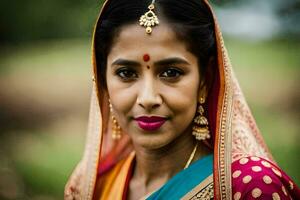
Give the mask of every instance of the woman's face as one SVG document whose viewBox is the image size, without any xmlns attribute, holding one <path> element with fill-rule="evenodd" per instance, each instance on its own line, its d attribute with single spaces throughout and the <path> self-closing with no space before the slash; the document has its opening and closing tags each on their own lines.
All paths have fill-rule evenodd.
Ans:
<svg viewBox="0 0 300 200">
<path fill-rule="evenodd" d="M 184 42 L 178 40 L 174 32 L 166 25 L 161 25 L 154 27 L 151 35 L 147 35 L 144 28 L 137 25 L 127 25 L 121 29 L 120 33 L 115 39 L 110 52 L 108 56 L 106 73 L 107 87 L 114 114 L 123 131 L 129 134 L 134 144 L 149 149 L 156 149 L 164 146 L 170 143 L 183 134 L 191 134 L 190 127 L 196 112 L 197 101 L 199 93 L 199 87 L 200 77 L 197 57 L 188 51 Z"/>
</svg>

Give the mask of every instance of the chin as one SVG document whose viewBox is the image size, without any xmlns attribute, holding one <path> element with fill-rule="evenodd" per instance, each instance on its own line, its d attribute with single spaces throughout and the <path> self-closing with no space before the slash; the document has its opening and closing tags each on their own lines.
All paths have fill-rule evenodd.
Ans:
<svg viewBox="0 0 300 200">
<path fill-rule="evenodd" d="M 167 134 L 165 131 L 163 134 L 157 133 L 149 133 L 145 134 L 137 133 L 132 139 L 132 140 L 135 145 L 136 146 L 151 150 L 159 149 L 164 147 L 171 143 L 175 138 L 176 137 L 172 137 L 172 134 Z"/>
</svg>

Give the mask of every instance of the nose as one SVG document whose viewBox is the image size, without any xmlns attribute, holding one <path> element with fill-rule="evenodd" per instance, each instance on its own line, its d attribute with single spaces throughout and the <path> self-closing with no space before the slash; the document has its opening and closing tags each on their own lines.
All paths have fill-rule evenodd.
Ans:
<svg viewBox="0 0 300 200">
<path fill-rule="evenodd" d="M 157 83 L 151 78 L 147 78 L 149 79 L 145 79 L 145 81 L 140 86 L 139 93 L 137 99 L 137 104 L 147 111 L 149 112 L 150 111 L 154 109 L 159 107 L 162 103 L 162 99 L 161 96 L 157 90 Z"/>
</svg>

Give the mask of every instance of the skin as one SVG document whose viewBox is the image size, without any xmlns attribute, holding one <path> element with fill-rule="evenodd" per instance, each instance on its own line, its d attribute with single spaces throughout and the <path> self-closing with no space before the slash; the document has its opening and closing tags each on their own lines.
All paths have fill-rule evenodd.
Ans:
<svg viewBox="0 0 300 200">
<path fill-rule="evenodd" d="M 109 52 L 107 62 L 107 88 L 112 106 L 114 115 L 124 132 L 128 133 L 133 143 L 136 154 L 136 163 L 130 183 L 128 199 L 139 199 L 161 187 L 164 183 L 177 173 L 183 169 L 196 143 L 195 137 L 191 135 L 192 121 L 195 115 L 199 96 L 206 97 L 206 90 L 199 87 L 201 80 L 198 64 L 198 58 L 188 51 L 184 42 L 178 39 L 172 29 L 162 22 L 159 26 L 155 27 L 151 35 L 147 35 L 143 27 L 136 25 L 127 25 L 122 28 L 119 34 L 114 40 L 111 51 Z M 158 116 L 167 118 L 166 122 L 157 130 L 153 131 L 146 131 L 140 128 L 134 118 L 141 116 Z M 210 150 L 205 147 L 205 145 L 200 144 L 196 153 L 194 161 L 210 153 Z M 149 54 L 151 59 L 146 62 L 142 59 L 144 54 Z"/>
</svg>

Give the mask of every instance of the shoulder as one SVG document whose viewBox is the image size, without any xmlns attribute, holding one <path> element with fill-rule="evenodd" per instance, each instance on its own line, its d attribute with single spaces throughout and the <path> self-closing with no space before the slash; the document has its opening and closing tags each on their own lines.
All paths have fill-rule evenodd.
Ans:
<svg viewBox="0 0 300 200">
<path fill-rule="evenodd" d="M 247 157 L 242 157 L 241 159 L 237 160 L 232 163 L 232 194 L 234 200 L 243 199 L 254 199 L 258 198 L 261 199 L 291 199 L 291 198 L 295 192 L 293 190 L 297 189 L 295 184 L 291 180 L 281 169 L 271 162 L 267 160 L 260 157 L 251 156 Z"/>
</svg>

